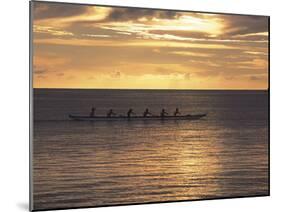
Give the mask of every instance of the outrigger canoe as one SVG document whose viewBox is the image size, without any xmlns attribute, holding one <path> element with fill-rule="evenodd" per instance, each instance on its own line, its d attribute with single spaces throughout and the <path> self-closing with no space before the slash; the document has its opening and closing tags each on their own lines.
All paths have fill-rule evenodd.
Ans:
<svg viewBox="0 0 281 212">
<path fill-rule="evenodd" d="M 125 116 L 114 116 L 110 117 L 102 116 L 85 116 L 71 115 L 70 113 L 69 117 L 71 120 L 80 121 L 117 121 L 140 120 L 198 120 L 208 115 L 206 114 L 196 114 L 192 115 L 188 114 L 189 115 L 173 116 L 163 116 L 165 117 L 157 116 L 149 116 L 145 117 L 141 116 L 133 116 L 129 117 Z"/>
</svg>

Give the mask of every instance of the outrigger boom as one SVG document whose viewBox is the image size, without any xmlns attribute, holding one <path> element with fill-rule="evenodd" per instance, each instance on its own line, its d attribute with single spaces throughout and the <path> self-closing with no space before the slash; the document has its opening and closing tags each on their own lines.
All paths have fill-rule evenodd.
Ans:
<svg viewBox="0 0 281 212">
<path fill-rule="evenodd" d="M 129 117 L 125 116 L 113 116 L 109 117 L 103 116 L 83 116 L 73 115 L 69 114 L 69 118 L 72 120 L 79 121 L 111 121 L 136 120 L 198 120 L 208 115 L 206 114 L 196 114 L 192 115 L 188 114 L 189 115 L 173 116 L 145 116 L 147 117 L 141 116 L 133 116 Z"/>
</svg>

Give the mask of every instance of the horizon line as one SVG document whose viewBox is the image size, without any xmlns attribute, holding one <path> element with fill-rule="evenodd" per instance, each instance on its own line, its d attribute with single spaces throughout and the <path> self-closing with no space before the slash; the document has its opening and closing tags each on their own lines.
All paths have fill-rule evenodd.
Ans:
<svg viewBox="0 0 281 212">
<path fill-rule="evenodd" d="M 187 90 L 194 91 L 215 91 L 269 91 L 269 88 L 263 89 L 248 89 L 244 88 L 234 89 L 236 88 L 230 89 L 217 88 L 205 89 L 188 89 L 164 88 L 38 88 L 34 87 L 31 89 L 44 89 L 69 90 L 162 90 L 183 91 L 189 91 Z"/>
</svg>

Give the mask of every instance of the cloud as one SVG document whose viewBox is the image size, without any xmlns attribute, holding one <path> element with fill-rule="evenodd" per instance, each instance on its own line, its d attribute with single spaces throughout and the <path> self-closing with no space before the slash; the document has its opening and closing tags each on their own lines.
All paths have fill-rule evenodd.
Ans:
<svg viewBox="0 0 281 212">
<path fill-rule="evenodd" d="M 88 37 L 101 38 L 107 38 L 112 36 L 109 35 L 95 34 L 82 34 L 82 36 Z"/>
<path fill-rule="evenodd" d="M 228 35 L 233 35 L 231 36 L 238 35 L 250 34 L 254 33 L 267 32 L 268 30 L 268 17 L 260 16 L 232 15 L 222 15 L 225 25 L 225 33 Z"/>
<path fill-rule="evenodd" d="M 220 71 L 215 69 L 215 71 L 213 68 L 212 70 L 208 70 L 200 71 L 195 73 L 196 75 L 202 78 L 203 76 L 203 78 L 207 77 L 205 78 L 212 77 L 216 77 L 220 75 L 221 73 Z"/>
<path fill-rule="evenodd" d="M 34 22 L 39 25 L 34 27 L 36 33 L 41 33 L 48 34 L 52 36 L 72 36 L 79 39 L 82 44 L 85 37 L 94 40 L 97 38 L 109 38 L 114 37 L 117 41 L 127 39 L 132 40 L 144 40 L 175 41 L 184 43 L 189 42 L 208 44 L 217 43 L 234 43 L 267 42 L 268 38 L 267 31 L 267 17 L 230 15 L 203 14 L 197 13 L 156 10 L 151 9 L 104 7 L 54 3 L 35 3 L 35 19 L 48 19 L 57 18 L 46 22 Z M 93 42 L 89 41 L 90 45 Z"/>
<path fill-rule="evenodd" d="M 171 70 L 163 67 L 158 67 L 155 69 L 155 73 L 157 74 L 164 75 L 169 75 L 173 72 Z"/>
<path fill-rule="evenodd" d="M 80 6 L 72 4 L 52 3 L 48 3 L 34 2 L 34 18 L 38 20 L 45 19 L 56 18 L 69 17 L 78 15 L 82 14 L 86 12 L 88 8 L 85 6 Z"/>
<path fill-rule="evenodd" d="M 176 68 L 174 67 L 178 65 L 174 64 L 168 64 L 166 65 L 170 65 L 171 68 L 169 68 L 159 67 L 155 68 L 153 72 L 151 72 L 151 74 L 160 75 L 166 76 L 171 75 L 175 75 L 173 76 L 180 75 L 184 75 L 184 73 L 182 71 L 174 69 Z"/>
<path fill-rule="evenodd" d="M 250 76 L 249 79 L 253 81 L 262 81 L 267 79 L 267 77 L 265 76 Z"/>
<path fill-rule="evenodd" d="M 46 79 L 48 75 L 48 71 L 47 69 L 42 67 L 34 66 L 33 70 L 33 74 L 36 78 L 41 79 Z"/>
<path fill-rule="evenodd" d="M 91 39 L 73 38 L 69 39 L 55 38 L 39 38 L 34 40 L 35 44 L 65 45 L 74 46 L 86 46 L 90 47 L 91 46 L 95 47 L 99 46 L 124 47 L 124 46 L 131 47 L 150 47 L 154 48 L 159 47 L 175 47 L 186 48 L 209 49 L 217 49 L 215 50 L 224 49 L 243 49 L 247 50 L 249 48 L 235 45 L 229 45 L 226 43 L 206 43 L 194 42 L 190 41 L 180 42 L 182 40 L 165 40 L 164 43 L 162 39 L 158 39 L 152 40 L 148 37 L 147 39 L 133 40 L 134 39 L 124 41 L 119 39 L 107 39 L 101 38 L 100 40 L 96 39 Z"/>
<path fill-rule="evenodd" d="M 198 57 L 196 58 L 200 57 L 198 58 L 205 57 L 210 57 L 213 55 L 209 53 L 195 52 L 190 51 L 186 50 L 187 51 L 174 51 L 170 53 L 173 54 L 179 55 L 183 56 L 192 57 Z"/>
<path fill-rule="evenodd" d="M 104 87 L 101 83 L 109 85 L 112 81 L 122 87 L 133 86 L 136 81 L 142 81 L 146 86 L 148 82 L 153 86 L 159 84 L 166 86 L 172 82 L 188 84 L 196 87 L 196 83 L 201 82 L 203 87 L 207 87 L 212 83 L 223 81 L 231 85 L 235 82 L 240 85 L 240 81 L 254 85 L 262 85 L 267 82 L 263 76 L 267 73 L 268 48 L 267 17 L 206 14 L 130 8 L 117 8 L 49 3 L 35 2 L 34 45 L 35 50 L 34 61 L 35 67 L 34 74 L 38 76 L 48 76 L 39 83 L 56 82 L 61 83 L 66 79 L 68 87 L 75 82 L 75 86 L 87 79 L 92 85 Z"/>
<path fill-rule="evenodd" d="M 191 31 L 183 30 L 169 30 L 167 33 L 167 30 L 163 30 L 157 29 L 159 30 L 149 30 L 149 33 L 156 34 L 161 34 L 159 35 L 163 34 L 168 33 L 172 35 L 181 37 L 190 38 L 209 38 L 210 34 L 206 32 Z"/>
<path fill-rule="evenodd" d="M 186 80 L 190 80 L 191 78 L 191 73 L 186 73 L 185 72 L 184 77 Z"/>
<path fill-rule="evenodd" d="M 36 78 L 41 79 L 46 79 L 48 77 L 45 75 L 36 75 L 35 74 Z"/>
<path fill-rule="evenodd" d="M 49 71 L 46 69 L 41 67 L 35 66 L 34 65 L 33 73 L 36 75 L 43 75 L 47 73 Z"/>
<path fill-rule="evenodd" d="M 176 79 L 177 78 L 186 80 L 190 80 L 191 78 L 191 73 L 184 73 L 184 72 L 179 70 L 175 70 L 172 68 L 168 69 L 170 68 L 159 67 L 158 66 L 152 74 L 156 75 L 165 76 L 170 76 Z M 175 65 L 171 67 L 177 68 L 175 66 Z"/>
<path fill-rule="evenodd" d="M 235 76 L 225 76 L 224 79 L 229 80 L 234 80 L 235 78 Z"/>
<path fill-rule="evenodd" d="M 256 55 L 259 56 L 257 55 L 263 56 L 267 56 L 267 53 L 258 51 L 244 51 L 244 53 L 252 55 Z"/>
<path fill-rule="evenodd" d="M 112 79 L 113 78 L 116 78 L 117 79 L 121 78 L 121 72 L 117 71 L 111 74 Z"/>
<path fill-rule="evenodd" d="M 114 8 L 109 14 L 106 18 L 105 21 L 111 21 L 115 22 L 126 21 L 133 21 L 142 19 L 151 20 L 154 18 L 163 19 L 174 19 L 176 18 L 181 14 L 174 11 L 165 11 L 149 9 L 128 8 L 127 8 Z"/>
<path fill-rule="evenodd" d="M 61 77 L 65 75 L 64 73 L 57 73 L 56 76 Z"/>
<path fill-rule="evenodd" d="M 97 78 L 93 76 L 91 76 L 87 78 L 89 79 L 87 80 L 93 80 Z"/>
<path fill-rule="evenodd" d="M 256 32 L 258 33 L 254 33 L 242 34 L 234 35 L 233 38 L 238 39 L 242 39 L 248 41 L 267 41 L 268 39 L 268 32 Z"/>
<path fill-rule="evenodd" d="M 75 76 L 71 75 L 67 77 L 67 80 L 72 80 L 76 78 Z"/>
<path fill-rule="evenodd" d="M 33 31 L 36 33 L 45 33 L 55 36 L 73 36 L 75 35 L 71 32 L 70 32 L 63 30 L 52 27 L 46 26 L 42 26 L 34 25 L 33 27 Z"/>
</svg>

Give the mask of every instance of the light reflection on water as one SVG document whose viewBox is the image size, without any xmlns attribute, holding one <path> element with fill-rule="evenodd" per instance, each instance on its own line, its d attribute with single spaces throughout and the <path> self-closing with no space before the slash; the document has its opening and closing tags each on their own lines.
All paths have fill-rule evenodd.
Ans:
<svg viewBox="0 0 281 212">
<path fill-rule="evenodd" d="M 221 111 L 217 111 L 210 107 L 208 116 L 202 120 L 194 121 L 144 121 L 100 122 L 96 123 L 88 122 L 54 121 L 35 121 L 34 138 L 34 178 L 34 203 L 35 209 L 91 206 L 119 204 L 181 200 L 237 196 L 264 195 L 268 194 L 267 173 L 268 169 L 267 158 L 268 133 L 267 124 L 267 105 L 260 100 L 266 100 L 267 96 L 250 97 L 250 102 L 243 102 L 246 106 L 240 109 L 230 108 L 218 97 L 213 102 L 220 102 Z M 197 105 L 203 104 L 207 97 L 202 98 L 193 98 Z M 246 111 L 246 107 L 252 108 L 241 116 L 241 112 Z M 242 101 L 248 101 L 244 98 L 242 94 Z M 197 111 L 203 110 L 198 106 Z"/>
</svg>

